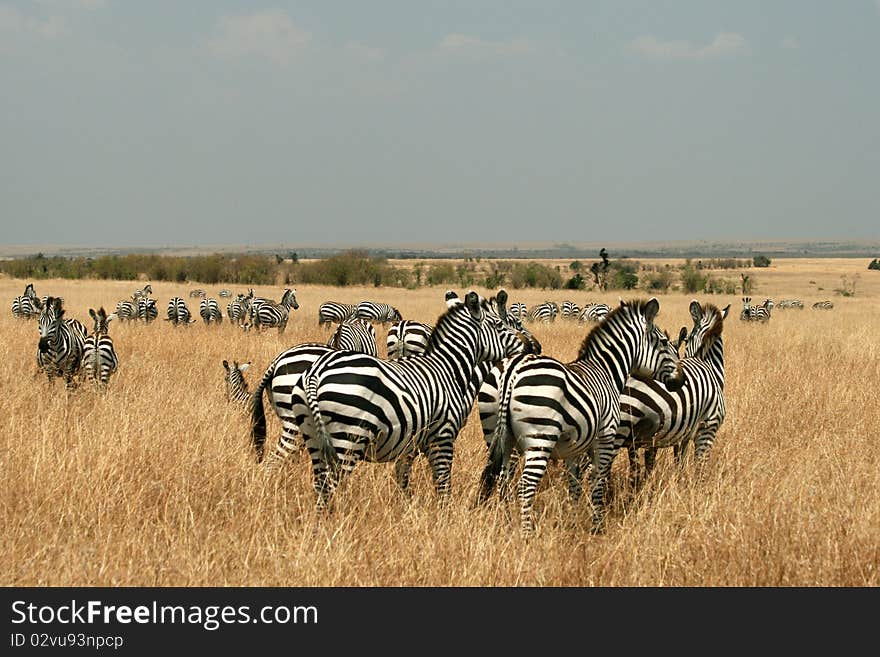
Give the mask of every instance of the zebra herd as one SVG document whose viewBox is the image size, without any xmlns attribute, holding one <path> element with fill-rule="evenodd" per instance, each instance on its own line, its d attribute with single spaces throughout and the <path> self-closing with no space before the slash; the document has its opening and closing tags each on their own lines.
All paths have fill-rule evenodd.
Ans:
<svg viewBox="0 0 880 657">
<path fill-rule="evenodd" d="M 554 322 L 558 316 L 565 320 L 569 320 L 584 323 L 595 323 L 603 320 L 612 309 L 607 304 L 591 302 L 587 303 L 582 306 L 571 300 L 564 300 L 561 305 L 549 300 L 536 305 L 529 309 L 522 303 L 511 304 L 512 314 L 523 321 L 540 322 L 545 323 Z"/>
<path fill-rule="evenodd" d="M 772 308 L 783 309 L 798 309 L 802 310 L 804 307 L 804 302 L 799 299 L 784 299 L 775 304 L 771 299 L 765 299 L 761 305 L 755 305 L 751 303 L 751 297 L 742 297 L 743 307 L 740 314 L 741 321 L 755 321 L 765 323 L 770 321 Z M 833 309 L 834 305 L 832 301 L 828 300 L 822 300 L 811 305 L 812 309 L 823 310 L 828 310 Z"/>
</svg>

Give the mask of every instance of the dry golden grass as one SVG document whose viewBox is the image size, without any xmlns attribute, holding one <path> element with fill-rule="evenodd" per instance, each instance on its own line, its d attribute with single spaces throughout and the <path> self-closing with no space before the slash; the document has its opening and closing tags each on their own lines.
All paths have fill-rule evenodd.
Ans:
<svg viewBox="0 0 880 657">
<path fill-rule="evenodd" d="M 244 412 L 224 402 L 221 359 L 254 362 L 248 377 L 252 389 L 272 357 L 291 344 L 328 338 L 315 324 L 320 301 L 371 298 L 396 304 L 406 316 L 432 322 L 443 309 L 443 288 L 421 290 L 298 288 L 300 305 L 285 334 L 247 335 L 230 326 L 175 328 L 160 320 L 151 326 L 110 324 L 121 366 L 104 397 L 83 386 L 71 393 L 35 374 L 36 324 L 13 319 L 8 305 L 26 281 L 0 279 L 0 296 L 7 308 L 0 316 L 0 416 L 3 480 L 2 584 L 27 586 L 96 585 L 299 585 L 803 586 L 876 586 L 880 581 L 880 443 L 875 435 L 880 419 L 875 387 L 880 374 L 880 273 L 866 272 L 864 260 L 779 261 L 769 270 L 752 270 L 759 286 L 753 297 L 799 296 L 808 304 L 825 297 L 835 300 L 834 311 L 775 311 L 769 326 L 741 324 L 739 297 L 701 299 L 732 307 L 725 331 L 728 415 L 712 453 L 707 484 L 695 483 L 688 468 L 679 476 L 669 453 L 663 453 L 650 483 L 637 497 L 625 492 L 626 458 L 621 454 L 614 465 L 615 495 L 606 535 L 591 536 L 588 502 L 570 509 L 559 470 L 550 472 L 538 498 L 539 529 L 529 542 L 518 537 L 517 509 L 471 508 L 486 451 L 475 412 L 456 442 L 453 500 L 446 508 L 438 508 L 423 459 L 415 467 L 411 502 L 396 490 L 390 464 L 361 464 L 328 517 L 315 513 L 308 458 L 300 455 L 282 473 L 269 477 L 253 463 Z M 110 310 L 139 284 L 83 281 L 35 281 L 38 294 L 61 294 L 70 315 L 86 321 L 88 308 L 102 304 Z M 587 329 L 559 322 L 535 329 L 548 355 L 571 359 Z M 689 295 L 662 295 L 660 323 L 671 332 L 688 322 Z M 511 290 L 511 300 L 617 299 L 618 295 Z M 856 298 L 842 299 L 815 287 L 835 288 L 841 273 L 861 273 Z M 179 293 L 197 310 L 186 294 L 192 285 L 153 284 L 162 317 L 168 298 Z M 277 437 L 278 420 L 269 414 L 269 441 Z M 278 298 L 281 288 L 260 288 L 257 292 Z"/>
</svg>

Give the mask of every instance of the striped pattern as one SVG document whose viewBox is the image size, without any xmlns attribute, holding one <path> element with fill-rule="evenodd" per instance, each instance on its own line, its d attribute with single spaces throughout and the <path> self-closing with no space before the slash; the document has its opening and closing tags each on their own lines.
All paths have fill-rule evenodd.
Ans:
<svg viewBox="0 0 880 657">
<path fill-rule="evenodd" d="M 401 321 L 403 319 L 401 313 L 393 306 L 383 303 L 371 301 L 362 301 L 357 304 L 355 315 L 359 318 L 364 319 L 370 322 L 379 323 L 386 325 L 391 322 Z"/>
<path fill-rule="evenodd" d="M 221 289 L 218 294 L 220 298 L 228 298 L 232 296 L 232 292 L 230 290 L 226 289 Z"/>
<path fill-rule="evenodd" d="M 200 300 L 199 312 L 200 316 L 206 325 L 213 323 L 222 324 L 223 316 L 218 300 L 212 297 Z"/>
<path fill-rule="evenodd" d="M 511 303 L 508 311 L 510 315 L 520 321 L 525 321 L 528 317 L 528 309 L 525 303 L 519 302 Z"/>
<path fill-rule="evenodd" d="M 357 312 L 357 308 L 356 304 L 349 304 L 329 301 L 321 304 L 318 310 L 318 320 L 319 326 L 328 326 L 333 323 L 339 323 L 347 319 L 356 317 Z"/>
<path fill-rule="evenodd" d="M 97 312 L 93 309 L 88 309 L 94 323 L 94 329 L 91 335 L 85 338 L 83 349 L 83 369 L 86 379 L 90 381 L 101 390 L 107 387 L 110 377 L 118 370 L 118 360 L 113 341 L 108 332 L 110 322 L 113 316 L 108 316 L 104 308 L 100 307 Z"/>
<path fill-rule="evenodd" d="M 73 377 L 81 370 L 85 327 L 75 319 L 69 322 L 64 319 L 64 311 L 60 298 L 48 297 L 38 320 L 40 337 L 38 345 L 37 362 L 39 368 L 45 372 L 50 382 L 56 377 L 63 377 L 68 388 L 73 386 Z"/>
<path fill-rule="evenodd" d="M 227 304 L 227 315 L 231 323 L 235 323 L 239 326 L 243 326 L 247 321 L 249 314 L 250 306 L 250 302 L 253 298 L 253 290 L 251 289 L 247 295 L 242 294 L 238 294 L 235 300 Z"/>
<path fill-rule="evenodd" d="M 143 298 L 137 299 L 137 319 L 144 322 L 149 323 L 157 319 L 158 315 L 158 307 L 155 299 L 147 298 Z"/>
<path fill-rule="evenodd" d="M 138 301 L 134 297 L 130 300 L 124 300 L 117 302 L 116 307 L 115 314 L 120 321 L 134 321 L 138 319 Z"/>
<path fill-rule="evenodd" d="M 787 309 L 792 308 L 803 309 L 804 305 L 803 301 L 799 299 L 783 299 L 778 302 L 775 307 L 778 309 Z"/>
<path fill-rule="evenodd" d="M 587 322 L 596 323 L 605 319 L 611 310 L 609 305 L 602 303 L 588 303 L 583 307 L 577 319 L 581 322 Z"/>
<path fill-rule="evenodd" d="M 192 298 L 205 298 L 207 294 L 205 290 L 200 288 L 190 290 L 189 295 Z"/>
<path fill-rule="evenodd" d="M 711 304 L 702 305 L 694 299 L 689 307 L 694 326 L 686 341 L 686 353 L 681 365 L 685 375 L 685 384 L 675 392 L 669 391 L 663 383 L 656 380 L 629 378 L 621 396 L 621 418 L 615 438 L 615 450 L 626 447 L 629 455 L 631 481 L 637 485 L 652 471 L 657 448 L 674 447 L 676 461 L 681 465 L 688 443 L 694 441 L 697 466 L 702 469 L 726 413 L 724 393 L 723 322 L 729 311 L 729 305 L 722 310 Z M 645 473 L 638 462 L 636 450 L 645 448 Z"/>
<path fill-rule="evenodd" d="M 182 325 L 187 326 L 195 321 L 191 316 L 189 309 L 186 305 L 185 301 L 180 297 L 173 297 L 169 300 L 166 312 L 166 321 L 170 322 L 174 325 Z"/>
<path fill-rule="evenodd" d="M 288 323 L 291 309 L 295 310 L 300 308 L 295 295 L 295 290 L 288 288 L 284 292 L 279 303 L 264 299 L 256 298 L 251 302 L 250 310 L 251 324 L 257 331 L 268 328 L 277 327 L 279 335 L 283 334 Z"/>
<path fill-rule="evenodd" d="M 828 310 L 833 309 L 834 305 L 830 300 L 826 300 L 817 302 L 812 305 L 812 309 L 817 309 Z"/>
<path fill-rule="evenodd" d="M 563 319 L 572 320 L 578 319 L 581 309 L 579 305 L 572 301 L 567 300 L 562 302 L 560 310 L 561 316 Z"/>
<path fill-rule="evenodd" d="M 660 306 L 656 298 L 647 301 L 623 302 L 587 335 L 574 362 L 566 363 L 544 356 L 521 356 L 509 364 L 503 374 L 497 422 L 487 465 L 481 480 L 481 491 L 491 491 L 499 477 L 508 478 L 511 451 L 515 448 L 523 455 L 524 465 L 519 487 L 522 532 L 529 535 L 534 529 L 532 508 L 536 492 L 550 458 L 565 460 L 573 473 L 577 464 L 592 454 L 594 470 L 591 494 L 594 532 L 604 528 L 605 490 L 614 454 L 614 439 L 620 418 L 620 395 L 630 374 L 648 375 L 662 380 L 672 390 L 682 387 L 684 377 L 677 351 L 667 337 L 653 324 Z M 581 483 L 576 475 L 569 478 L 570 495 L 575 501 L 581 494 Z"/>
<path fill-rule="evenodd" d="M 151 285 L 147 284 L 143 288 L 137 289 L 133 294 L 134 300 L 146 297 L 153 293 Z"/>
<path fill-rule="evenodd" d="M 22 295 L 14 298 L 12 302 L 12 312 L 15 317 L 22 319 L 38 318 L 43 308 L 43 303 L 37 296 L 32 283 L 28 283 Z"/>
<path fill-rule="evenodd" d="M 251 399 L 251 394 L 249 393 L 247 383 L 244 377 L 244 373 L 249 369 L 251 363 L 244 363 L 240 364 L 234 360 L 231 366 L 225 358 L 222 362 L 225 371 L 224 380 L 227 402 L 240 404 L 247 407 Z"/>
<path fill-rule="evenodd" d="M 771 299 L 765 299 L 761 305 L 751 305 L 751 297 L 742 297 L 743 308 L 740 314 L 740 320 L 745 321 L 755 321 L 765 323 L 770 320 L 773 303 Z"/>
<path fill-rule="evenodd" d="M 432 325 L 412 320 L 401 320 L 390 325 L 386 337 L 386 350 L 387 358 L 391 360 L 398 360 L 405 357 L 422 354 L 426 351 L 430 335 L 433 329 Z"/>
<path fill-rule="evenodd" d="M 555 302 L 547 301 L 533 307 L 528 314 L 528 318 L 532 321 L 549 323 L 555 321 L 556 318 L 559 312 L 559 306 Z"/>
<path fill-rule="evenodd" d="M 328 341 L 328 346 L 336 350 L 347 351 L 353 351 L 373 356 L 378 356 L 378 350 L 375 330 L 372 324 L 364 319 L 352 318 L 341 322 Z"/>
</svg>

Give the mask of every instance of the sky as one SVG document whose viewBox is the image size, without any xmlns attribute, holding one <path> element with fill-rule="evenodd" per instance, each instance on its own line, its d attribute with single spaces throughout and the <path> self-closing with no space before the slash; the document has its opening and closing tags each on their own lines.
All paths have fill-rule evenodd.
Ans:
<svg viewBox="0 0 880 657">
<path fill-rule="evenodd" d="M 0 0 L 0 243 L 111 246 L 285 243 L 319 246 L 690 240 L 855 240 L 880 238 L 880 0 L 690 0 L 518 0 L 233 2 L 228 0 Z"/>
</svg>

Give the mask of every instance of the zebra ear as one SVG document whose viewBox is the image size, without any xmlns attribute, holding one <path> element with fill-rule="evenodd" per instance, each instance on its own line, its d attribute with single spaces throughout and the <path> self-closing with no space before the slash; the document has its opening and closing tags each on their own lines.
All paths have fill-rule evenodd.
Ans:
<svg viewBox="0 0 880 657">
<path fill-rule="evenodd" d="M 701 321 L 703 314 L 702 308 L 697 300 L 692 300 L 689 307 L 690 314 L 695 324 L 697 324 Z"/>
<path fill-rule="evenodd" d="M 90 308 L 89 311 L 90 316 L 91 316 L 94 321 L 97 321 L 98 319 L 97 315 L 94 310 Z"/>
<path fill-rule="evenodd" d="M 721 319 L 724 320 L 727 316 L 730 308 L 730 304 L 729 304 L 722 310 L 721 315 Z"/>
<path fill-rule="evenodd" d="M 621 308 L 623 308 L 627 306 L 628 305 L 625 300 L 621 297 L 619 297 L 619 303 Z"/>
<path fill-rule="evenodd" d="M 229 371 L 229 365 L 228 361 L 224 359 L 222 362 L 223 366 L 226 371 Z"/>
<path fill-rule="evenodd" d="M 644 306 L 644 313 L 645 317 L 649 324 L 654 322 L 653 321 L 656 316 L 659 312 L 660 306 L 659 302 L 656 297 L 652 297 Z"/>
<path fill-rule="evenodd" d="M 497 293 L 496 298 L 497 302 L 498 312 L 500 316 L 503 321 L 507 322 L 507 311 L 506 304 L 508 299 L 508 295 L 506 291 L 502 289 Z"/>
<path fill-rule="evenodd" d="M 247 362 L 242 364 L 238 368 L 241 373 L 246 372 L 249 368 L 251 364 L 252 363 Z"/>
<path fill-rule="evenodd" d="M 482 310 L 480 304 L 479 295 L 473 291 L 467 293 L 465 300 L 465 304 L 471 315 L 475 320 L 480 321 L 482 318 Z"/>
<path fill-rule="evenodd" d="M 677 349 L 684 343 L 687 337 L 687 328 L 683 325 L 680 330 L 679 335 L 677 341 L 675 345 Z"/>
</svg>

